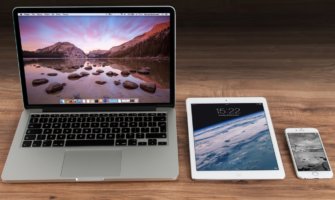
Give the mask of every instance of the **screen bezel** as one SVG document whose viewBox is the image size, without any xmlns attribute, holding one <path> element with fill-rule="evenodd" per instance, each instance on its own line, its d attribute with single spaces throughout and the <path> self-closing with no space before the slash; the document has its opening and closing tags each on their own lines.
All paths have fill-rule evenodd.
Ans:
<svg viewBox="0 0 335 200">
<path fill-rule="evenodd" d="M 324 145 L 320 134 L 318 130 L 314 128 L 288 128 L 286 129 L 285 130 L 285 135 L 291 156 L 292 161 L 293 163 L 294 169 L 298 177 L 302 179 L 306 179 L 325 178 L 331 178 L 333 177 L 333 173 L 329 160 L 328 156 L 324 147 Z M 294 157 L 294 154 L 291 147 L 289 134 L 290 135 L 292 134 L 296 134 L 299 133 L 313 133 L 317 134 L 321 143 L 323 150 L 324 153 L 327 159 L 328 164 L 330 168 L 330 170 L 328 171 L 299 171 L 297 167 L 296 161 Z"/>
<path fill-rule="evenodd" d="M 13 9 L 14 30 L 15 34 L 17 54 L 21 85 L 23 97 L 24 107 L 25 109 L 40 108 L 44 109 L 51 108 L 97 108 L 104 108 L 139 107 L 175 107 L 175 62 L 176 43 L 175 32 L 176 28 L 175 17 L 175 9 L 170 6 L 137 6 L 131 7 L 124 6 L 126 7 L 17 7 Z M 111 13 L 115 12 L 124 13 L 170 13 L 171 40 L 170 41 L 170 97 L 169 102 L 165 103 L 131 103 L 99 104 L 29 104 L 28 99 L 27 91 L 24 68 L 24 63 L 22 53 L 20 32 L 19 27 L 18 14 L 19 12 L 30 13 L 90 13 Z"/>
<path fill-rule="evenodd" d="M 282 162 L 278 146 L 269 111 L 267 104 L 266 99 L 262 97 L 246 97 L 242 98 L 234 97 L 229 98 L 189 98 L 186 100 L 187 116 L 188 125 L 190 157 L 192 177 L 193 179 L 206 180 L 257 180 L 264 179 L 262 180 L 277 179 L 281 179 L 285 178 L 285 173 Z M 198 171 L 196 168 L 194 141 L 193 125 L 192 118 L 192 104 L 228 104 L 230 103 L 261 103 L 263 106 L 266 118 L 275 155 L 278 167 L 278 170 L 235 170 L 213 171 Z"/>
</svg>

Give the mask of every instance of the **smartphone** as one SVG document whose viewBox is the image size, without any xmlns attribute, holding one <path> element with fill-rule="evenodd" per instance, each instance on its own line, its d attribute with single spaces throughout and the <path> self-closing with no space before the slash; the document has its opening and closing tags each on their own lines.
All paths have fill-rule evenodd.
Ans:
<svg viewBox="0 0 335 200">
<path fill-rule="evenodd" d="M 305 179 L 320 179 L 331 178 L 333 177 L 333 173 L 318 130 L 314 128 L 285 128 L 285 134 L 292 159 L 296 173 L 298 178 Z"/>
</svg>

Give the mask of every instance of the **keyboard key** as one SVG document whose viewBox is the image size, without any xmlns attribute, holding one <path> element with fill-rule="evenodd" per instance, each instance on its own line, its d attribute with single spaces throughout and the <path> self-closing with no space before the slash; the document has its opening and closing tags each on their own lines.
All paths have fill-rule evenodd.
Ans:
<svg viewBox="0 0 335 200">
<path fill-rule="evenodd" d="M 37 135 L 37 140 L 45 140 L 46 139 L 46 135 Z"/>
<path fill-rule="evenodd" d="M 166 126 L 164 127 L 160 127 L 160 132 L 166 132 Z"/>
<path fill-rule="evenodd" d="M 123 133 L 129 133 L 130 132 L 130 128 L 122 128 L 121 131 Z"/>
<path fill-rule="evenodd" d="M 158 145 L 167 145 L 167 142 L 158 142 Z"/>
<path fill-rule="evenodd" d="M 58 118 L 58 122 L 61 123 L 67 122 L 67 118 Z"/>
<path fill-rule="evenodd" d="M 64 140 L 66 137 L 66 135 L 62 134 L 61 135 L 57 135 L 57 139 L 60 140 Z"/>
<path fill-rule="evenodd" d="M 95 118 L 93 117 L 89 117 L 89 119 L 88 117 L 86 121 L 89 122 L 95 122 Z"/>
<path fill-rule="evenodd" d="M 138 123 L 139 127 L 147 127 L 147 122 L 140 122 Z"/>
<path fill-rule="evenodd" d="M 150 132 L 159 132 L 159 128 L 155 127 L 151 128 L 150 127 Z"/>
<path fill-rule="evenodd" d="M 148 126 L 151 127 L 156 127 L 157 125 L 157 123 L 155 122 L 148 122 Z"/>
<path fill-rule="evenodd" d="M 36 135 L 30 134 L 31 135 L 26 135 L 24 138 L 24 140 L 35 140 Z"/>
<path fill-rule="evenodd" d="M 116 138 L 119 139 L 124 139 L 125 138 L 125 134 L 121 133 L 117 134 L 116 133 Z"/>
<path fill-rule="evenodd" d="M 141 128 L 141 132 L 144 133 L 151 131 L 150 130 L 150 128 Z"/>
<path fill-rule="evenodd" d="M 62 129 L 54 129 L 53 132 L 53 134 L 58 134 L 62 133 Z"/>
<path fill-rule="evenodd" d="M 96 120 L 96 122 L 104 122 L 105 120 L 105 118 L 103 117 L 97 117 Z"/>
<path fill-rule="evenodd" d="M 131 128 L 131 132 L 133 133 L 137 133 L 140 132 L 140 128 Z"/>
<path fill-rule="evenodd" d="M 54 140 L 56 137 L 56 135 L 47 135 L 47 139 L 50 140 Z"/>
<path fill-rule="evenodd" d="M 71 126 L 71 124 L 69 123 L 62 123 L 62 126 L 60 127 L 65 128 L 70 128 Z"/>
<path fill-rule="evenodd" d="M 82 133 L 82 129 L 78 128 L 77 129 L 73 129 L 73 133 L 79 134 L 77 133 Z"/>
<path fill-rule="evenodd" d="M 146 146 L 147 144 L 147 142 L 138 142 L 138 146 Z"/>
<path fill-rule="evenodd" d="M 137 138 L 141 139 L 144 138 L 145 134 L 141 133 L 137 133 L 136 135 L 136 139 Z"/>
<path fill-rule="evenodd" d="M 97 134 L 97 139 L 105 139 L 105 134 Z"/>
<path fill-rule="evenodd" d="M 127 139 L 131 139 L 135 138 L 135 134 L 133 133 L 127 133 L 126 136 Z"/>
<path fill-rule="evenodd" d="M 116 127 L 117 128 L 118 127 L 118 123 L 116 122 L 111 122 L 110 125 L 110 127 L 113 127 L 111 128 Z"/>
<path fill-rule="evenodd" d="M 157 140 L 155 139 L 149 139 L 148 141 L 148 145 L 157 145 Z"/>
<path fill-rule="evenodd" d="M 45 147 L 50 147 L 52 143 L 52 141 L 50 140 L 47 140 L 43 141 L 43 142 L 42 146 Z"/>
<path fill-rule="evenodd" d="M 112 133 L 120 133 L 120 128 L 112 128 Z"/>
<path fill-rule="evenodd" d="M 101 133 L 101 128 L 94 128 L 92 132 L 95 133 Z"/>
<path fill-rule="evenodd" d="M 78 134 L 76 138 L 77 139 L 85 139 L 85 135 L 83 134 Z"/>
<path fill-rule="evenodd" d="M 166 138 L 166 134 L 164 133 L 147 133 L 146 136 L 146 138 Z"/>
<path fill-rule="evenodd" d="M 40 118 L 39 123 L 47 123 L 48 122 L 48 118 Z"/>
<path fill-rule="evenodd" d="M 42 129 L 28 129 L 26 133 L 27 134 L 41 134 L 42 133 Z"/>
<path fill-rule="evenodd" d="M 115 134 L 107 134 L 106 137 L 108 139 L 114 139 L 115 138 Z"/>
<path fill-rule="evenodd" d="M 135 139 L 129 139 L 128 141 L 128 145 L 131 146 L 136 146 L 137 144 L 137 140 Z"/>
<path fill-rule="evenodd" d="M 157 113 L 157 116 L 166 116 L 166 113 Z"/>
<path fill-rule="evenodd" d="M 29 124 L 28 127 L 30 129 L 35 129 L 36 128 L 37 129 L 42 127 L 42 124 L 36 123 L 31 123 L 33 124 Z"/>
<path fill-rule="evenodd" d="M 54 142 L 53 140 L 53 145 L 51 146 L 56 147 L 63 147 L 65 143 L 64 140 L 55 140 Z"/>
<path fill-rule="evenodd" d="M 120 122 L 119 126 L 122 127 L 128 127 L 128 123 L 126 122 Z"/>
<path fill-rule="evenodd" d="M 74 134 L 68 134 L 67 137 L 67 139 L 75 139 L 76 135 Z"/>
<path fill-rule="evenodd" d="M 151 117 L 143 117 L 143 120 L 147 122 L 153 121 L 151 120 L 154 118 Z"/>
<path fill-rule="evenodd" d="M 91 127 L 94 128 L 99 127 L 99 123 L 91 123 Z"/>
<path fill-rule="evenodd" d="M 43 128 L 51 128 L 51 124 L 49 123 L 44 123 L 42 127 Z"/>
<path fill-rule="evenodd" d="M 115 122 L 123 122 L 123 120 L 124 122 L 123 117 L 116 117 L 115 120 Z"/>
<path fill-rule="evenodd" d="M 30 119 L 30 123 L 37 123 L 39 120 L 39 118 L 35 117 L 31 117 Z"/>
<path fill-rule="evenodd" d="M 102 133 L 110 133 L 111 131 L 111 129 L 109 128 L 103 128 L 102 131 Z"/>
<path fill-rule="evenodd" d="M 70 117 L 69 119 L 68 117 L 68 122 L 72 123 L 75 122 L 76 122 L 76 118 L 72 117 Z"/>
<path fill-rule="evenodd" d="M 109 123 L 103 122 L 105 123 L 100 123 L 100 127 L 104 128 L 105 127 L 109 127 Z"/>
<path fill-rule="evenodd" d="M 25 141 L 22 143 L 22 147 L 30 147 L 32 143 L 32 141 Z"/>
<path fill-rule="evenodd" d="M 95 139 L 95 134 L 88 134 L 86 137 L 86 139 Z"/>
<path fill-rule="evenodd" d="M 127 140 L 123 139 L 119 139 L 121 140 L 116 140 L 115 142 L 115 146 L 126 146 L 127 144 Z"/>
<path fill-rule="evenodd" d="M 164 116 L 156 116 L 158 117 L 154 117 L 153 120 L 156 121 L 166 121 L 166 117 Z"/>
<path fill-rule="evenodd" d="M 85 122 L 86 120 L 86 118 L 79 118 L 78 117 L 77 122 Z"/>
<path fill-rule="evenodd" d="M 158 122 L 157 126 L 158 125 L 160 127 L 166 127 L 166 122 Z"/>
<path fill-rule="evenodd" d="M 34 141 L 32 145 L 32 147 L 40 147 L 42 145 L 42 141 Z"/>
<path fill-rule="evenodd" d="M 82 125 L 79 123 L 72 123 L 71 127 L 74 128 L 78 128 Z"/>
<path fill-rule="evenodd" d="M 137 127 L 138 125 L 138 123 L 136 122 L 130 122 L 129 125 L 129 127 Z"/>
<path fill-rule="evenodd" d="M 125 117 L 125 121 L 127 122 L 131 122 L 135 120 L 134 119 L 133 117 Z"/>
<path fill-rule="evenodd" d="M 44 129 L 43 134 L 51 134 L 52 133 L 52 129 Z"/>
<path fill-rule="evenodd" d="M 96 146 L 114 146 L 114 140 L 68 140 L 65 142 L 65 146 Z"/>
<path fill-rule="evenodd" d="M 54 123 L 53 125 L 52 123 L 52 128 L 61 128 L 61 123 Z"/>
<path fill-rule="evenodd" d="M 72 129 L 63 129 L 63 133 L 66 134 L 68 134 L 72 132 Z"/>
<path fill-rule="evenodd" d="M 92 130 L 89 128 L 84 128 L 83 131 L 83 133 L 91 133 Z"/>
<path fill-rule="evenodd" d="M 81 123 L 81 128 L 86 128 L 90 127 L 90 123 Z"/>
</svg>

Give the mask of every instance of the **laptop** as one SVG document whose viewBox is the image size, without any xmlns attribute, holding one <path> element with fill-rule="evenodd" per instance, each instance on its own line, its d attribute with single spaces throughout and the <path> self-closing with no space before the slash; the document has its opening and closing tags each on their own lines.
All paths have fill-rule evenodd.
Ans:
<svg viewBox="0 0 335 200">
<path fill-rule="evenodd" d="M 21 7 L 13 9 L 13 15 L 20 75 L 24 107 L 1 177 L 3 182 L 57 182 L 112 181 L 175 180 L 178 175 L 178 159 L 175 102 L 175 11 L 173 7 L 165 6 L 149 7 Z"/>
</svg>

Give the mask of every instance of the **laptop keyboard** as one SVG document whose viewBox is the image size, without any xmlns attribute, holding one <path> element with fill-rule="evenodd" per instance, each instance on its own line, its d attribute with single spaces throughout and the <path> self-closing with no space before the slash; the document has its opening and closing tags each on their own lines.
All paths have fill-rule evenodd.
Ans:
<svg viewBox="0 0 335 200">
<path fill-rule="evenodd" d="M 134 113 L 128 112 L 114 113 L 109 113 L 61 114 L 31 114 L 30 117 L 28 127 L 22 143 L 22 147 L 67 147 L 90 146 L 148 146 L 167 145 L 167 118 L 165 112 L 138 112 Z"/>
</svg>

